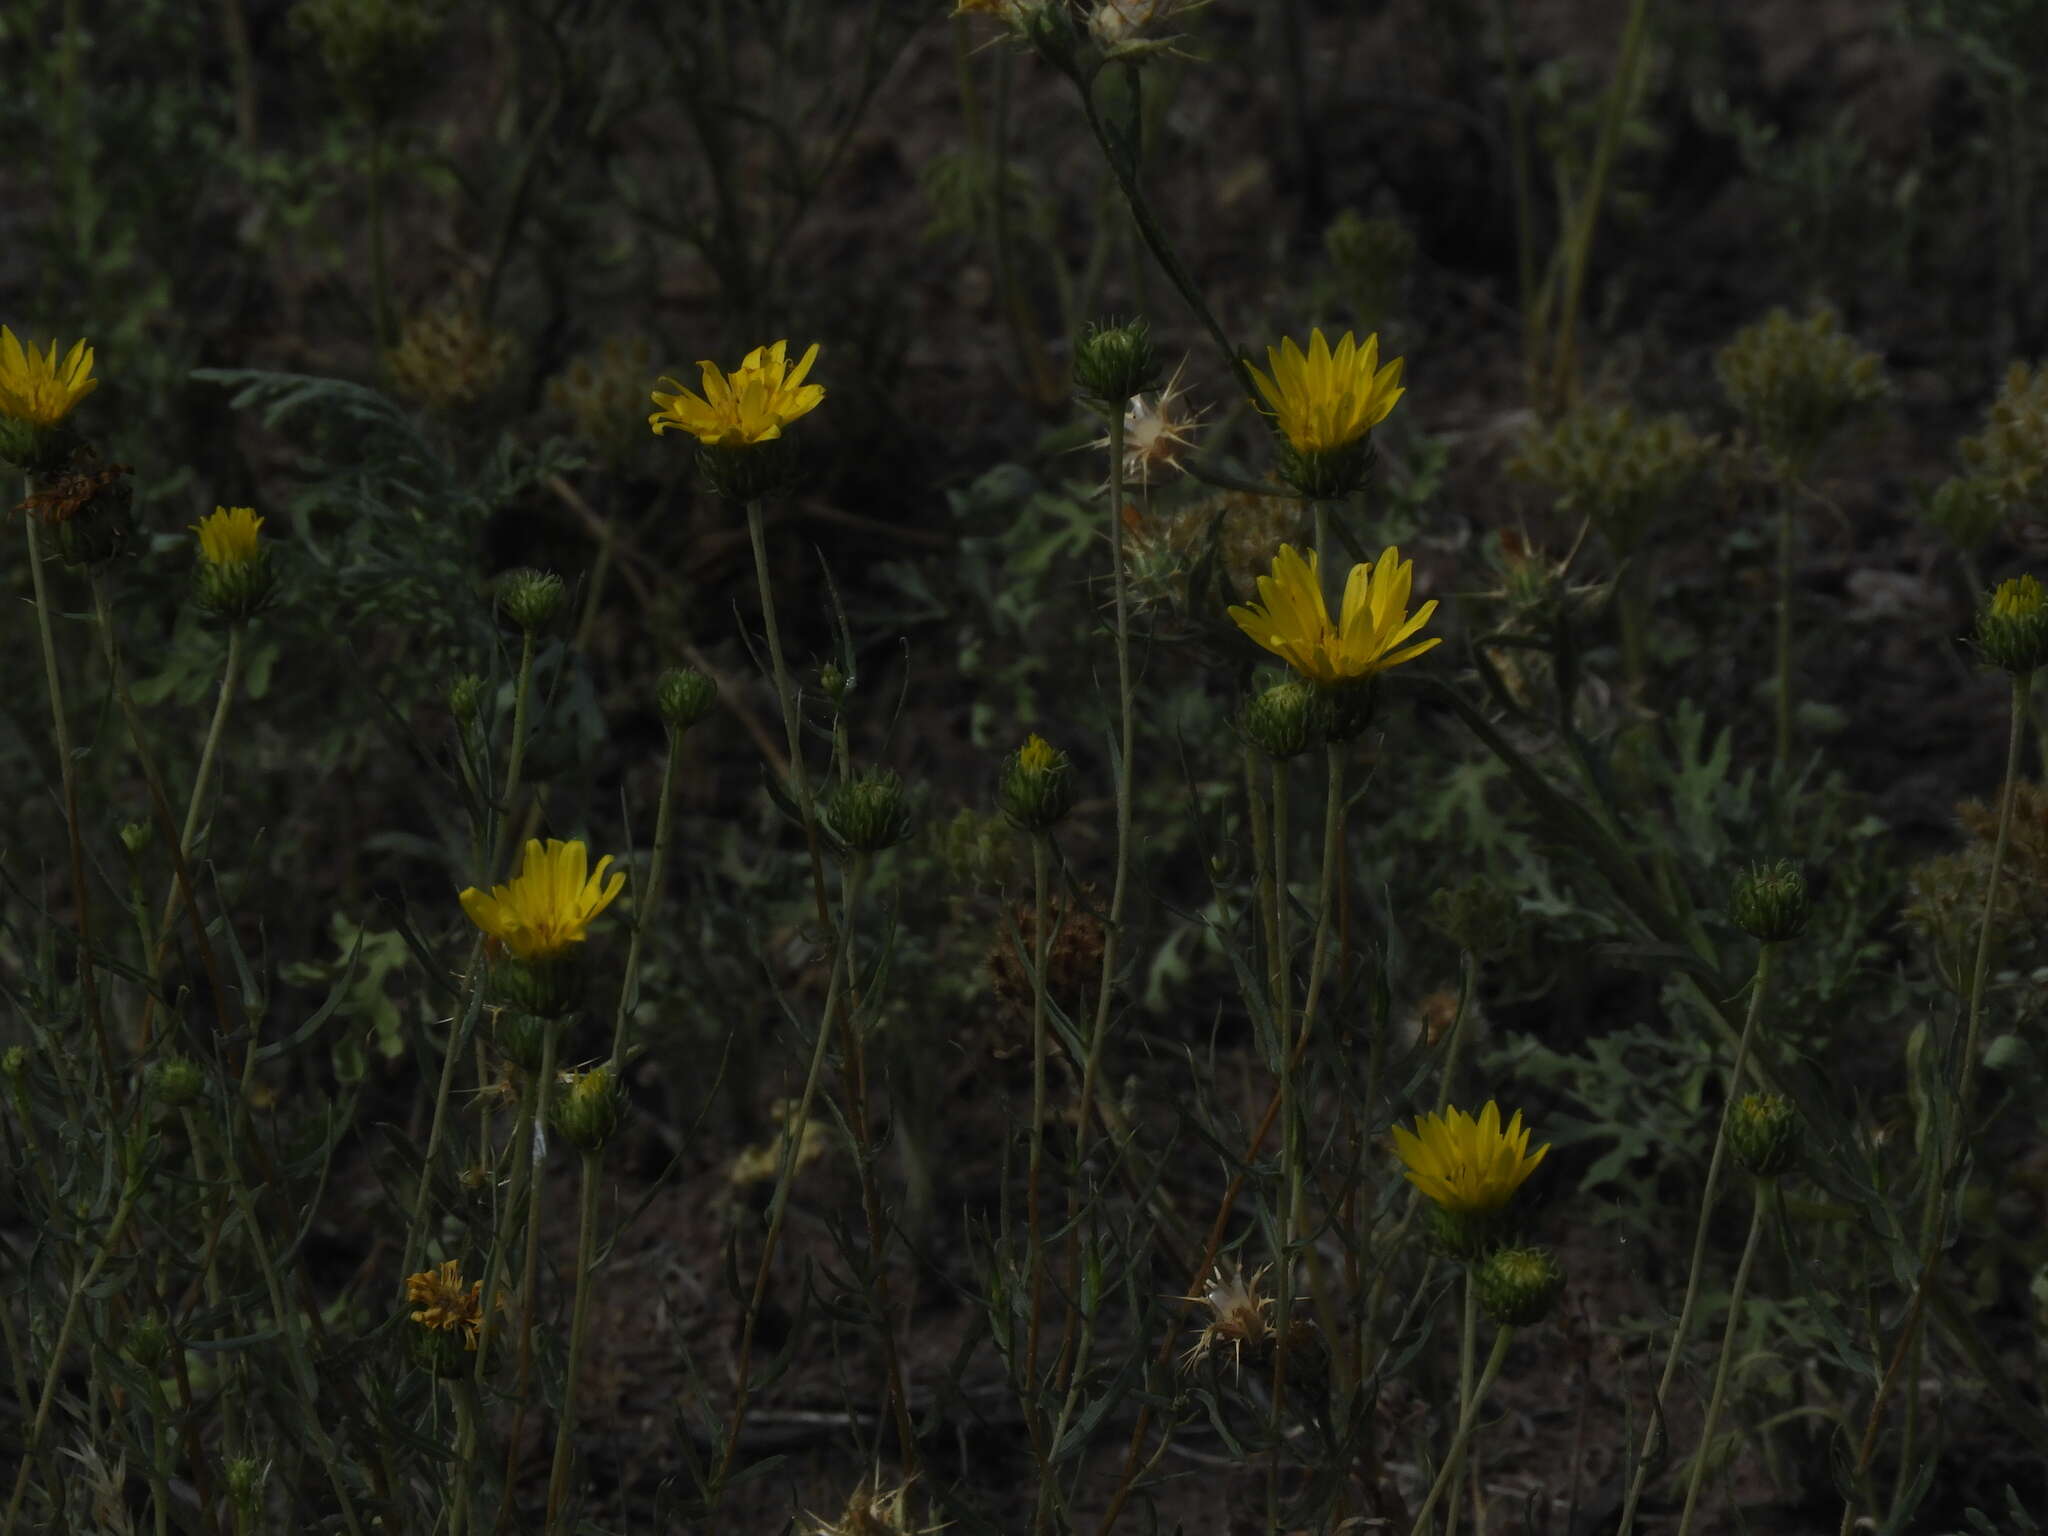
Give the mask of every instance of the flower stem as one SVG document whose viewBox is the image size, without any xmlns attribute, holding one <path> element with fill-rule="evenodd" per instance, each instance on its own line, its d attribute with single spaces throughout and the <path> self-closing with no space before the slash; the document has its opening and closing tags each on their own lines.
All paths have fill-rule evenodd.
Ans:
<svg viewBox="0 0 2048 1536">
<path fill-rule="evenodd" d="M 535 646 L 532 630 L 523 632 L 521 658 L 515 690 L 514 716 L 500 819 L 493 844 L 492 871 L 504 867 L 508 831 L 514 819 L 526 748 Z"/>
<path fill-rule="evenodd" d="M 1478 1300 L 1476 1274 L 1473 1266 L 1468 1263 L 1466 1269 L 1460 1342 L 1459 1399 L 1460 1424 L 1472 1410 L 1476 1369 L 1476 1345 L 1478 1330 Z M 1464 1447 L 1462 1442 L 1454 1447 L 1448 1468 L 1451 1492 L 1446 1511 L 1446 1536 L 1456 1536 L 1460 1509 L 1457 1486 L 1462 1474 Z"/>
<path fill-rule="evenodd" d="M 575 1399 L 581 1373 L 593 1276 L 596 1266 L 595 1246 L 602 1153 L 588 1148 L 582 1154 L 577 1271 L 568 1356 L 546 1507 L 547 1529 L 551 1533 L 559 1529 L 559 1517 L 567 1491 L 575 1416 Z"/>
<path fill-rule="evenodd" d="M 528 1132 L 531 1169 L 528 1181 L 522 1274 L 519 1293 L 519 1350 L 514 1397 L 517 1404 L 507 1442 L 506 1470 L 501 1505 L 501 1526 L 519 1479 L 524 1420 L 530 1403 L 534 1346 L 538 1308 L 538 1287 L 545 1163 L 543 1146 L 563 1027 L 562 1020 L 550 1020 L 543 1034 L 542 1064 L 534 1098 L 534 1117 Z"/>
<path fill-rule="evenodd" d="M 681 744 L 680 734 L 671 731 L 663 766 L 654 840 L 644 884 L 635 891 L 634 917 L 616 1014 L 609 1063 L 614 1075 L 622 1069 L 631 1010 L 638 993 L 638 961 L 643 938 L 658 906 L 663 887 L 662 880 L 673 827 L 672 805 Z"/>
<path fill-rule="evenodd" d="M 802 748 L 802 725 L 797 694 L 790 680 L 782 646 L 767 555 L 762 505 L 758 498 L 747 502 L 746 513 L 773 681 L 783 719 L 789 757 L 791 785 L 800 810 L 807 842 L 818 921 L 821 931 L 831 934 L 832 924 L 828 906 L 822 855 L 816 820 L 816 807 Z"/>
<path fill-rule="evenodd" d="M 1727 1320 L 1698 1449 L 1693 1462 L 1678 1536 L 1689 1536 L 1713 1442 L 1714 1433 L 1724 1399 L 1741 1318 L 1741 1310 L 1770 1199 L 1772 1186 L 1769 1181 L 1759 1181 L 1754 1196 L 1752 1220 L 1729 1299 Z"/>
<path fill-rule="evenodd" d="M 83 1010 L 91 1028 L 111 1102 L 117 1113 L 125 1101 L 123 1086 L 115 1074 L 113 1058 L 100 1007 L 93 951 L 90 890 L 86 877 L 78 799 L 77 774 L 54 636 L 53 617 L 40 546 L 38 518 L 31 512 L 24 520 L 30 570 L 66 819 L 79 946 L 77 972 Z M 25 477 L 24 495 L 33 493 L 33 481 Z"/>
<path fill-rule="evenodd" d="M 1052 1472 L 1037 1405 L 1038 1365 L 1044 1285 L 1045 1256 L 1041 1211 L 1041 1172 L 1044 1144 L 1047 1047 L 1047 961 L 1050 923 L 1048 838 L 1042 830 L 1032 835 L 1033 928 L 1032 1085 L 1033 1104 L 1027 1170 L 1027 1204 L 1029 1315 L 1022 1387 L 1026 1412 L 1033 1416 L 1036 1448 L 1041 1464 L 1040 1473 L 1049 1494 Z M 1038 1506 L 1039 1529 L 1049 1511 L 1049 1500 L 1041 1497 Z"/>
<path fill-rule="evenodd" d="M 1702 1195 L 1686 1289 L 1653 1404 L 1651 1418 L 1629 1488 L 1617 1536 L 1630 1536 L 1641 1497 L 1646 1487 L 1656 1451 L 1664 1441 L 1665 1405 L 1676 1377 L 1679 1361 L 1689 1335 L 1704 1269 L 1710 1225 L 1727 1152 L 1728 1128 L 1737 1102 L 1750 1049 L 1764 1006 L 1777 945 L 1763 942 L 1759 948 L 1749 1009 L 1735 1052 L 1728 1089 Z"/>
<path fill-rule="evenodd" d="M 1476 1425 L 1479 1410 L 1499 1373 L 1516 1329 L 1504 1326 L 1498 1330 L 1493 1348 L 1473 1393 L 1461 1411 L 1460 1419 L 1450 1451 L 1412 1525 L 1409 1536 L 1421 1536 L 1428 1530 L 1430 1518 L 1436 1506 L 1450 1489 Z"/>
</svg>

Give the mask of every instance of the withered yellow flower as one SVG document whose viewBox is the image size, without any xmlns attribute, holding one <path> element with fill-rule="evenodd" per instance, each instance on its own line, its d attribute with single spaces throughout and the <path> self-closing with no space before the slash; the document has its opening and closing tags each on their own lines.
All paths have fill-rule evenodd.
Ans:
<svg viewBox="0 0 2048 1536">
<path fill-rule="evenodd" d="M 1405 644 L 1429 619 L 1438 605 L 1432 598 L 1410 615 L 1407 607 L 1412 585 L 1413 562 L 1401 560 L 1397 548 L 1388 547 L 1377 562 L 1353 565 L 1346 580 L 1338 620 L 1333 624 L 1322 592 L 1317 552 L 1310 550 L 1305 558 L 1291 546 L 1282 544 L 1269 575 L 1256 579 L 1260 603 L 1228 608 L 1229 615 L 1253 641 L 1283 659 L 1303 677 L 1325 685 L 1360 680 L 1413 659 L 1439 643 L 1438 637 Z"/>
<path fill-rule="evenodd" d="M 758 347 L 747 354 L 738 368 L 728 373 L 709 360 L 699 360 L 702 395 L 665 376 L 661 381 L 674 392 L 653 391 L 652 398 L 660 409 L 647 418 L 657 436 L 674 427 L 688 432 L 705 444 L 718 447 L 743 447 L 779 438 L 783 427 L 815 408 L 825 397 L 824 387 L 804 382 L 820 348 L 814 342 L 792 368 L 786 360 L 787 341 L 781 339 L 767 347 Z"/>
<path fill-rule="evenodd" d="M 616 897 L 626 881 L 623 872 L 604 878 L 613 857 L 606 855 L 592 872 L 588 867 L 588 851 L 583 841 L 528 840 L 519 874 L 508 884 L 496 886 L 488 893 L 473 887 L 461 891 L 459 901 L 476 926 L 521 960 L 550 959 L 585 939 L 587 927 Z"/>
<path fill-rule="evenodd" d="M 25 350 L 9 327 L 0 326 L 0 415 L 43 429 L 55 425 L 81 400 L 96 388 L 99 381 L 91 377 L 94 353 L 83 338 L 75 342 L 59 363 L 57 342 L 53 340 L 44 349 L 31 342 Z"/>
<path fill-rule="evenodd" d="M 1360 346 L 1348 330 L 1333 352 L 1320 329 L 1315 329 L 1306 354 L 1291 337 L 1268 349 L 1270 374 L 1248 364 L 1246 368 L 1288 442 L 1299 454 L 1330 453 L 1358 441 L 1388 416 L 1405 391 L 1400 384 L 1406 359 L 1397 359 L 1380 368 L 1377 332 Z"/>
<path fill-rule="evenodd" d="M 465 1289 L 457 1260 L 451 1259 L 432 1269 L 408 1277 L 406 1281 L 407 1300 L 421 1305 L 409 1315 L 413 1321 L 430 1330 L 460 1331 L 467 1349 L 476 1350 L 481 1327 L 480 1282 L 473 1282 Z"/>
<path fill-rule="evenodd" d="M 241 565 L 257 559 L 260 553 L 260 530 L 265 520 L 249 507 L 222 508 L 217 506 L 215 511 L 189 527 L 197 535 L 203 559 L 210 565 L 219 566 Z"/>
<path fill-rule="evenodd" d="M 1530 1133 L 1518 1111 L 1503 1129 L 1497 1102 L 1489 1101 L 1477 1118 L 1454 1107 L 1417 1117 L 1413 1133 L 1398 1125 L 1391 1132 L 1409 1181 L 1441 1209 L 1457 1213 L 1491 1212 L 1503 1208 L 1549 1153 L 1548 1143 L 1529 1156 L 1527 1149 Z"/>
</svg>

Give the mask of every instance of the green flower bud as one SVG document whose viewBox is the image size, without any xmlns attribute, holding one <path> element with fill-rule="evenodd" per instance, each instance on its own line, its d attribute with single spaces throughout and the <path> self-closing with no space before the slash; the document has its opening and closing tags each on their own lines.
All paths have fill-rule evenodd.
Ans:
<svg viewBox="0 0 2048 1536">
<path fill-rule="evenodd" d="M 852 686 L 852 679 L 836 662 L 827 662 L 819 669 L 818 680 L 820 691 L 836 706 L 842 705 Z"/>
<path fill-rule="evenodd" d="M 712 490 L 730 504 L 747 504 L 788 490 L 800 477 L 801 466 L 790 438 L 779 437 L 742 445 L 698 444 L 698 467 Z"/>
<path fill-rule="evenodd" d="M 1514 941 L 1520 904 L 1510 892 L 1485 876 L 1476 876 L 1455 886 L 1439 888 L 1431 897 L 1426 910 L 1427 921 L 1462 950 L 1482 959 L 1504 954 Z"/>
<path fill-rule="evenodd" d="M 1977 650 L 1993 665 L 2015 675 L 2029 674 L 2048 662 L 2048 596 L 2032 574 L 2004 581 L 1987 598 L 1979 610 L 1975 639 Z"/>
<path fill-rule="evenodd" d="M 149 1079 L 157 1099 L 169 1109 L 182 1109 L 197 1101 L 205 1089 L 205 1074 L 198 1064 L 182 1056 L 168 1056 L 155 1063 L 150 1070 Z"/>
<path fill-rule="evenodd" d="M 226 1484 L 229 1497 L 239 1511 L 253 1517 L 260 1504 L 264 1482 L 267 1476 L 267 1466 L 250 1457 L 240 1457 L 229 1462 L 226 1469 Z"/>
<path fill-rule="evenodd" d="M 405 1330 L 407 1353 L 415 1366 L 442 1380 L 470 1376 L 475 1369 L 475 1354 L 465 1346 L 461 1331 L 441 1328 L 410 1327 Z"/>
<path fill-rule="evenodd" d="M 908 832 L 911 813 L 902 779 L 891 769 L 877 768 L 866 770 L 847 781 L 836 784 L 826 796 L 823 804 L 824 820 L 834 836 L 850 850 L 866 853 L 878 852 L 901 842 Z"/>
<path fill-rule="evenodd" d="M 1552 1309 L 1564 1289 L 1565 1275 L 1549 1249 L 1509 1246 L 1492 1252 L 1473 1273 L 1480 1303 L 1489 1318 L 1502 1327 L 1526 1327 L 1542 1320 Z"/>
<path fill-rule="evenodd" d="M 261 547 L 251 558 L 223 563 L 201 560 L 193 570 L 193 593 L 195 604 L 209 616 L 229 622 L 244 621 L 260 612 L 269 605 L 276 591 L 276 580 L 270 549 Z"/>
<path fill-rule="evenodd" d="M 1316 744 L 1321 735 L 1322 721 L 1317 690 L 1313 684 L 1296 680 L 1272 685 L 1246 703 L 1240 717 L 1240 729 L 1245 737 L 1275 760 L 1287 760 L 1300 755 Z"/>
<path fill-rule="evenodd" d="M 1432 1202 L 1424 1209 L 1430 1245 L 1444 1256 L 1458 1262 L 1475 1263 L 1514 1236 L 1514 1220 L 1508 1207 L 1489 1209 L 1460 1209 L 1440 1206 Z"/>
<path fill-rule="evenodd" d="M 1337 745 L 1354 741 L 1370 727 L 1378 698 L 1377 679 L 1370 676 L 1319 686 L 1320 723 L 1324 740 Z"/>
<path fill-rule="evenodd" d="M 1795 1108 L 1786 1098 L 1775 1094 L 1750 1094 L 1738 1101 L 1729 1117 L 1729 1142 L 1740 1167 L 1757 1178 L 1776 1178 L 1789 1170 L 1799 1158 L 1802 1126 Z"/>
<path fill-rule="evenodd" d="M 1105 409 L 1122 413 L 1131 397 L 1158 387 L 1160 370 L 1149 336 L 1149 327 L 1142 318 L 1120 324 L 1091 324 L 1076 346 L 1074 374 L 1078 391 L 1085 399 Z M 1048 5 L 1048 11 L 1065 9 Z"/>
<path fill-rule="evenodd" d="M 5 1053 L 0 1053 L 0 1075 L 4 1075 L 10 1082 L 18 1083 L 26 1077 L 30 1064 L 30 1057 L 27 1048 L 19 1044 L 6 1048 Z"/>
<path fill-rule="evenodd" d="M 64 426 L 45 426 L 12 417 L 0 416 L 0 457 L 22 472 L 35 475 L 47 474 L 59 469 L 69 460 L 80 441 L 75 432 Z"/>
<path fill-rule="evenodd" d="M 557 1131 L 572 1145 L 582 1151 L 601 1151 L 616 1129 L 619 1121 L 621 1096 L 616 1079 L 609 1068 L 601 1066 L 588 1071 L 564 1074 L 564 1080 L 550 1106 L 550 1117 Z"/>
<path fill-rule="evenodd" d="M 143 1313 L 130 1322 L 122 1347 L 128 1358 L 145 1371 L 154 1374 L 160 1369 L 171 1345 L 169 1332 L 162 1317 L 154 1313 Z"/>
<path fill-rule="evenodd" d="M 1811 912 L 1805 876 L 1795 864 L 1784 859 L 1774 863 L 1755 865 L 1738 880 L 1731 895 L 1731 913 L 1738 927 L 1752 937 L 1766 943 L 1784 942 L 1798 936 L 1805 928 Z"/>
<path fill-rule="evenodd" d="M 566 596 L 566 589 L 561 577 L 555 573 L 529 568 L 516 568 L 500 576 L 498 584 L 498 603 L 503 612 L 523 631 L 530 635 L 548 625 L 561 610 Z"/>
<path fill-rule="evenodd" d="M 119 829 L 118 836 L 127 854 L 134 858 L 148 849 L 153 839 L 153 825 L 146 821 L 132 821 L 123 824 Z"/>
<path fill-rule="evenodd" d="M 681 734 L 708 716 L 717 704 L 719 695 L 717 685 L 709 676 L 691 667 L 669 669 L 662 674 L 657 685 L 657 708 L 668 729 Z"/>
<path fill-rule="evenodd" d="M 1005 816 L 1017 827 L 1028 832 L 1042 832 L 1057 824 L 1069 812 L 1074 798 L 1069 757 L 1034 733 L 1029 736 L 1024 746 L 1007 759 L 998 791 L 998 803 Z"/>
<path fill-rule="evenodd" d="M 1082 36 L 1065 0 L 1021 0 L 1015 24 L 1022 35 L 1046 60 L 1064 73 L 1073 74 Z"/>
<path fill-rule="evenodd" d="M 472 672 L 457 675 L 450 683 L 446 695 L 447 707 L 458 728 L 465 731 L 474 725 L 479 715 L 486 690 L 484 679 Z"/>
</svg>

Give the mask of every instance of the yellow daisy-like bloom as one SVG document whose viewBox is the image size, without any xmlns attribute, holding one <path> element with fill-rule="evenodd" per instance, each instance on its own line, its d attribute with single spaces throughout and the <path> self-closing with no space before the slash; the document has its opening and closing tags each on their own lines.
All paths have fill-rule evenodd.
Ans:
<svg viewBox="0 0 2048 1536">
<path fill-rule="evenodd" d="M 648 417 L 651 428 L 658 435 L 673 427 L 687 431 L 709 446 L 745 447 L 780 437 L 783 426 L 814 409 L 826 397 L 823 386 L 803 383 L 820 349 L 814 342 L 792 368 L 786 361 L 786 340 L 749 352 L 738 369 L 726 374 L 712 360 L 700 360 L 702 395 L 665 376 L 660 382 L 671 387 L 674 393 L 652 392 L 652 399 L 661 409 Z"/>
<path fill-rule="evenodd" d="M 1030 734 L 1018 754 L 1018 763 L 1021 768 L 1032 773 L 1048 773 L 1057 766 L 1060 754 L 1046 739 L 1034 732 Z"/>
<path fill-rule="evenodd" d="M 1454 1107 L 1417 1117 L 1415 1132 L 1396 1125 L 1391 1133 L 1410 1182 L 1443 1210 L 1460 1213 L 1492 1212 L 1503 1207 L 1549 1153 L 1548 1143 L 1529 1156 L 1527 1149 L 1530 1133 L 1518 1111 L 1503 1130 L 1497 1102 L 1489 1101 L 1477 1118 Z"/>
<path fill-rule="evenodd" d="M 1387 417 L 1405 391 L 1400 385 L 1406 359 L 1396 359 L 1384 367 L 1378 366 L 1379 338 L 1374 332 L 1361 347 L 1348 330 L 1333 353 L 1320 329 L 1315 329 L 1306 353 L 1289 337 L 1278 348 L 1268 347 L 1270 374 L 1247 364 L 1247 369 L 1290 445 L 1300 453 L 1328 453 L 1356 442 Z"/>
<path fill-rule="evenodd" d="M 197 535 L 203 559 L 210 565 L 219 566 L 241 565 L 257 559 L 260 553 L 260 529 L 265 520 L 248 507 L 223 508 L 217 506 L 214 512 L 189 528 Z"/>
<path fill-rule="evenodd" d="M 475 925 L 521 960 L 552 959 L 586 938 L 586 928 L 616 897 L 626 881 L 623 872 L 604 878 L 613 857 L 606 855 L 592 872 L 588 867 L 588 853 L 584 842 L 549 840 L 544 845 L 538 840 L 527 841 L 519 874 L 508 884 L 496 886 L 488 894 L 474 887 L 463 890 L 458 898 Z"/>
<path fill-rule="evenodd" d="M 1431 599 L 1410 615 L 1407 606 L 1411 590 L 1413 561 L 1401 561 L 1397 548 L 1388 547 L 1377 562 L 1354 565 L 1346 579 L 1339 620 L 1333 624 L 1322 592 L 1317 552 L 1304 555 L 1284 543 L 1273 561 L 1272 574 L 1256 579 L 1260 603 L 1229 607 L 1229 615 L 1253 641 L 1283 659 L 1303 677 L 1324 684 L 1360 680 L 1410 660 L 1440 643 L 1438 637 L 1404 645 L 1429 619 L 1438 605 Z"/>
<path fill-rule="evenodd" d="M 476 1350 L 481 1327 L 480 1282 L 473 1282 L 465 1289 L 457 1260 L 451 1259 L 432 1269 L 408 1277 L 406 1281 L 407 1300 L 421 1305 L 409 1315 L 413 1321 L 430 1330 L 461 1331 L 467 1349 Z"/>
<path fill-rule="evenodd" d="M 81 400 L 96 388 L 99 381 L 91 377 L 94 351 L 80 338 L 59 363 L 57 341 L 42 349 L 32 342 L 25 349 L 10 328 L 0 325 L 0 414 L 39 428 L 54 426 Z"/>
</svg>

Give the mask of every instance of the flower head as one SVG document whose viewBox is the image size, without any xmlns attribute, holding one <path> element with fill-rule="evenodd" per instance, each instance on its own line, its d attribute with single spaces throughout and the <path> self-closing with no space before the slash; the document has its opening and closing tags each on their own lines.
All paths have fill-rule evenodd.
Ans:
<svg viewBox="0 0 2048 1536">
<path fill-rule="evenodd" d="M 1386 418 L 1405 391 L 1401 386 L 1404 358 L 1379 367 L 1379 335 L 1373 333 L 1361 347 L 1348 330 L 1333 352 L 1320 329 L 1315 329 L 1306 354 L 1290 337 L 1268 352 L 1270 374 L 1248 365 L 1247 369 L 1282 433 L 1296 453 L 1330 453 L 1355 443 Z"/>
<path fill-rule="evenodd" d="M 248 564 L 260 558 L 260 530 L 265 520 L 248 507 L 223 508 L 217 506 L 215 511 L 189 527 L 198 537 L 202 559 L 211 566 L 236 566 Z"/>
<path fill-rule="evenodd" d="M 744 447 L 779 438 L 784 426 L 815 408 L 826 397 L 823 386 L 803 383 L 820 349 L 814 342 L 792 369 L 786 361 L 787 341 L 780 340 L 767 347 L 758 347 L 747 354 L 738 369 L 726 374 L 712 360 L 700 360 L 702 396 L 669 378 L 661 379 L 674 393 L 653 392 L 652 399 L 661 408 L 647 418 L 657 436 L 672 427 L 684 429 L 705 444 L 718 447 Z"/>
<path fill-rule="evenodd" d="M 527 841 L 519 874 L 508 884 L 496 886 L 488 893 L 472 887 L 460 892 L 461 904 L 476 926 L 522 960 L 557 957 L 585 938 L 587 926 L 613 901 L 625 883 L 623 871 L 605 879 L 611 856 L 602 857 L 594 871 L 588 870 L 588 854 L 584 842 L 548 840 L 544 846 L 539 840 Z"/>
<path fill-rule="evenodd" d="M 451 1259 L 432 1269 L 408 1277 L 406 1281 L 407 1300 L 421 1305 L 411 1315 L 411 1319 L 429 1331 L 461 1331 L 467 1349 L 476 1350 L 481 1327 L 480 1282 L 472 1282 L 465 1290 L 457 1260 Z"/>
<path fill-rule="evenodd" d="M 1018 754 L 1019 766 L 1033 773 L 1044 773 L 1052 771 L 1057 765 L 1061 754 L 1044 738 L 1036 733 L 1031 733 Z"/>
<path fill-rule="evenodd" d="M 1550 1151 L 1547 1143 L 1532 1156 L 1526 1152 L 1530 1134 L 1518 1111 L 1503 1130 L 1497 1103 L 1490 1100 L 1477 1118 L 1454 1107 L 1418 1117 L 1413 1133 L 1398 1125 L 1391 1133 L 1410 1182 L 1441 1209 L 1459 1213 L 1491 1212 L 1503 1208 Z"/>
<path fill-rule="evenodd" d="M 1412 583 L 1412 561 L 1400 561 L 1397 548 L 1389 547 L 1375 563 L 1354 565 L 1346 580 L 1339 619 L 1333 624 L 1322 592 L 1317 555 L 1312 549 L 1305 558 L 1290 545 L 1281 545 L 1270 575 L 1258 578 L 1259 604 L 1229 607 L 1229 615 L 1250 638 L 1285 661 L 1304 677 L 1323 684 L 1360 680 L 1412 659 L 1439 643 L 1438 637 L 1404 645 L 1430 618 L 1438 604 L 1431 599 L 1410 615 L 1406 610 Z"/>
<path fill-rule="evenodd" d="M 0 325 L 0 415 L 41 429 L 57 425 L 79 401 L 96 388 L 99 381 L 91 377 L 94 353 L 83 339 L 75 342 L 59 363 L 57 342 L 53 340 L 44 349 L 31 342 L 25 350 L 10 328 Z"/>
<path fill-rule="evenodd" d="M 1261 1284 L 1271 1268 L 1267 1265 L 1247 1277 L 1236 1263 L 1226 1260 L 1217 1265 L 1202 1295 L 1181 1299 L 1201 1302 L 1210 1309 L 1210 1317 L 1182 1359 L 1183 1368 L 1194 1366 L 1221 1348 L 1230 1352 L 1234 1372 L 1241 1373 L 1242 1353 L 1247 1344 L 1256 1351 L 1274 1331 L 1268 1315 L 1274 1300 L 1263 1293 Z"/>
<path fill-rule="evenodd" d="M 1185 392 L 1179 389 L 1180 368 L 1161 390 L 1133 395 L 1125 406 L 1123 437 L 1125 479 L 1147 486 L 1166 472 L 1178 470 L 1178 452 L 1191 446 L 1203 412 L 1189 409 L 1183 404 Z M 1089 445 L 1106 449 L 1110 443 L 1106 434 Z"/>
</svg>

